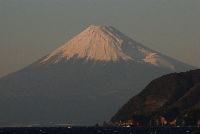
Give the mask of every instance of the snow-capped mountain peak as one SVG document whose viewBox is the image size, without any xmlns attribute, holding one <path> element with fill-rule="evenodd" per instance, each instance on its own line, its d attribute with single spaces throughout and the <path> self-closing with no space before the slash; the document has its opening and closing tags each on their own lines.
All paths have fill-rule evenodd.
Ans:
<svg viewBox="0 0 200 134">
<path fill-rule="evenodd" d="M 84 31 L 59 48 L 53 52 L 44 60 L 42 61 L 44 62 L 48 60 L 53 56 L 55 55 L 59 55 L 55 61 L 55 63 L 59 61 L 62 58 L 66 58 L 67 60 L 74 56 L 75 54 L 79 57 L 77 58 L 82 58 L 86 57 L 88 59 L 92 59 L 99 60 L 108 61 L 112 60 L 115 61 L 119 58 L 128 59 L 132 59 L 131 57 L 123 53 L 121 46 L 123 42 L 119 35 L 115 34 L 113 34 L 113 30 L 111 27 L 95 26 L 93 25 L 89 27 Z"/>
<path fill-rule="evenodd" d="M 91 25 L 91 26 L 60 47 L 47 56 L 41 63 L 53 64 L 58 62 L 62 59 L 68 60 L 69 59 L 75 56 L 77 56 L 77 58 L 86 58 L 86 61 L 89 60 L 93 59 L 99 61 L 117 61 L 120 59 L 127 60 L 131 60 L 142 63 L 156 66 L 169 68 L 175 71 L 174 67 L 175 69 L 174 61 L 168 57 L 158 53 L 136 42 L 125 35 L 111 26 L 97 26 Z M 170 59 L 171 61 L 168 60 Z"/>
</svg>

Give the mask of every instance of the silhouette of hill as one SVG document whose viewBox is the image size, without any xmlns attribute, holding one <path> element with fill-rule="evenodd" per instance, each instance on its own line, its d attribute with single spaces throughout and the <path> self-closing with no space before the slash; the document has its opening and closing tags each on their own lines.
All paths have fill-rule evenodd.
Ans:
<svg viewBox="0 0 200 134">
<path fill-rule="evenodd" d="M 133 97 L 125 104 L 121 107 L 115 115 L 111 118 L 110 123 L 124 125 L 125 123 L 133 125 L 183 125 L 190 126 L 199 125 L 200 121 L 200 69 L 194 70 L 188 72 L 174 73 L 163 76 L 152 81 L 137 95 Z"/>
</svg>

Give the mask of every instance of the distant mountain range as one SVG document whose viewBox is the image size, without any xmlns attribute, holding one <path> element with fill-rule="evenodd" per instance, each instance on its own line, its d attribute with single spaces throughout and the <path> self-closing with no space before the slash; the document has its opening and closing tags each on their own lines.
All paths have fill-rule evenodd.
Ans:
<svg viewBox="0 0 200 134">
<path fill-rule="evenodd" d="M 108 121 L 113 114 L 130 98 L 138 93 L 152 80 L 165 74 L 190 70 L 196 68 L 194 67 L 183 63 L 152 50 L 136 42 L 111 26 L 97 26 L 91 25 L 91 26 L 59 48 L 34 63 L 23 69 L 8 75 L 0 79 L 0 107 L 1 111 L 0 118 L 0 126 L 31 126 L 32 124 L 47 125 L 59 124 L 92 125 L 99 123 L 103 123 L 104 120 Z"/>
<path fill-rule="evenodd" d="M 116 125 L 135 125 L 144 126 L 149 125 L 156 126 L 160 125 L 193 126 L 200 125 L 200 69 L 194 70 L 188 72 L 176 73 L 169 74 L 161 77 L 154 80 L 144 89 L 137 95 L 133 97 L 125 104 L 120 109 L 111 119 L 110 123 Z"/>
</svg>

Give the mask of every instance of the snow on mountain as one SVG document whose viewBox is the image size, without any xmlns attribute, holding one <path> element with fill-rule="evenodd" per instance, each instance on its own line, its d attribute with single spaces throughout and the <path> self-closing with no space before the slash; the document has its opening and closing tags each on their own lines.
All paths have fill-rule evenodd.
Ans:
<svg viewBox="0 0 200 134">
<path fill-rule="evenodd" d="M 71 58 L 75 55 L 77 55 L 77 58 L 86 58 L 86 61 L 90 59 L 98 60 L 103 61 L 118 61 L 119 59 L 130 60 L 136 61 L 142 63 L 155 65 L 161 67 L 159 66 L 170 68 L 174 71 L 174 66 L 172 63 L 161 56 L 156 52 L 136 42 L 123 34 L 114 28 L 110 26 L 97 26 L 91 25 L 91 26 L 81 33 L 59 48 L 54 51 L 45 59 L 40 63 L 44 63 L 43 64 L 48 62 L 49 63 L 53 64 L 58 62 L 62 59 L 64 58 L 67 60 Z"/>
</svg>

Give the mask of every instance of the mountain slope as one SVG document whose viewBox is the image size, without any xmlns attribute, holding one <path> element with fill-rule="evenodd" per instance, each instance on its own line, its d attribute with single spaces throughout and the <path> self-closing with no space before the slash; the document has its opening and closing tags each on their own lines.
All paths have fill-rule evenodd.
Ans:
<svg viewBox="0 0 200 134">
<path fill-rule="evenodd" d="M 171 72 L 194 69 L 195 68 L 158 53 L 134 41 L 117 30 L 112 27 L 94 26 L 92 25 L 84 31 L 56 50 L 27 67 L 11 74 L 0 79 L 0 106 L 1 110 L 0 119 L 0 126 L 17 125 L 24 126 L 32 124 L 38 124 L 43 125 L 46 123 L 53 122 L 58 124 L 62 123 L 66 124 L 85 125 L 92 125 L 96 123 L 101 123 L 105 120 L 107 121 L 129 98 L 136 94 L 148 84 L 151 80 Z"/>
<path fill-rule="evenodd" d="M 115 27 L 107 26 L 97 26 L 91 25 L 91 26 L 81 33 L 59 48 L 54 51 L 44 59 L 41 63 L 45 64 L 51 64 L 59 62 L 63 58 L 67 60 L 71 58 L 76 55 L 78 59 L 79 58 L 86 58 L 86 62 L 89 59 L 93 59 L 96 61 L 116 61 L 120 59 L 127 60 L 132 60 L 141 63 L 149 64 L 160 67 L 164 67 L 169 68 L 175 71 L 185 71 L 191 68 L 191 66 L 189 66 L 178 61 L 163 55 L 152 50 L 138 43 L 126 36 L 122 33 L 114 28 Z"/>
<path fill-rule="evenodd" d="M 192 126 L 197 124 L 200 119 L 200 101 L 199 97 L 200 93 L 200 70 L 194 70 L 189 72 L 179 73 L 175 73 L 166 75 L 154 80 L 141 92 L 137 95 L 133 97 L 125 104 L 123 106 L 116 114 L 112 117 L 111 122 L 115 123 L 120 121 L 125 122 L 132 120 L 132 123 L 136 122 L 140 125 L 156 125 L 151 122 L 157 120 L 157 125 L 171 124 L 176 125 L 181 125 Z M 143 119 L 136 119 L 139 117 L 146 117 Z M 160 118 L 165 121 L 162 122 Z"/>
</svg>

